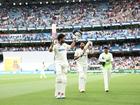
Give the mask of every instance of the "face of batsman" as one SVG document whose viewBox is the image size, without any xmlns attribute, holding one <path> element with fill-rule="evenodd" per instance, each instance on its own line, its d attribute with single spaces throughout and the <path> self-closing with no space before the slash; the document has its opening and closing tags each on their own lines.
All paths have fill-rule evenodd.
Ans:
<svg viewBox="0 0 140 105">
<path fill-rule="evenodd" d="M 57 38 L 59 43 L 62 44 L 65 42 L 65 35 L 63 34 L 59 34 Z"/>
<path fill-rule="evenodd" d="M 83 49 L 84 49 L 85 45 L 85 43 L 81 42 L 80 44 L 80 48 Z"/>
<path fill-rule="evenodd" d="M 62 44 L 63 43 L 65 42 L 65 37 L 64 37 L 60 40 Z"/>
</svg>

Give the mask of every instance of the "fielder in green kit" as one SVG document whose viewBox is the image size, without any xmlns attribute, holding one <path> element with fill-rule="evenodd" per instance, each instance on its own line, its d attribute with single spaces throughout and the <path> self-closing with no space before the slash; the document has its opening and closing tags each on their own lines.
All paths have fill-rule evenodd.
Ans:
<svg viewBox="0 0 140 105">
<path fill-rule="evenodd" d="M 104 80 L 104 84 L 105 92 L 109 92 L 109 82 L 111 77 L 111 73 L 112 67 L 113 57 L 111 53 L 110 54 L 108 46 L 105 46 L 104 48 L 104 52 L 100 54 L 99 59 L 99 61 L 102 65 L 103 74 Z"/>
</svg>

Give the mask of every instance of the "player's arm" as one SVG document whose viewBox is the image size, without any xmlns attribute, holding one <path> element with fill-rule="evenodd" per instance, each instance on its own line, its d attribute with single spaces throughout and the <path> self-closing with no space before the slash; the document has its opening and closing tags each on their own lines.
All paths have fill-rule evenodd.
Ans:
<svg viewBox="0 0 140 105">
<path fill-rule="evenodd" d="M 89 49 L 87 48 L 93 43 L 90 41 L 88 41 L 85 46 L 84 49 L 85 50 Z"/>
<path fill-rule="evenodd" d="M 87 49 L 87 53 L 89 54 L 93 54 L 94 52 L 94 50 L 92 49 Z"/>
<path fill-rule="evenodd" d="M 99 59 L 99 63 L 103 66 L 105 66 L 105 62 L 106 62 L 103 56 L 103 54 L 100 54 Z"/>
<path fill-rule="evenodd" d="M 88 41 L 85 46 L 84 48 L 84 52 L 87 50 L 90 45 L 92 45 L 92 42 L 90 41 Z"/>
<path fill-rule="evenodd" d="M 99 59 L 99 62 L 102 62 L 102 54 L 100 54 L 99 57 L 98 61 Z"/>
<path fill-rule="evenodd" d="M 78 58 L 78 54 L 77 49 L 74 54 L 74 60 L 77 60 Z"/>
<path fill-rule="evenodd" d="M 64 45 L 66 48 L 68 50 L 75 47 L 76 42 L 75 38 L 72 43 L 70 44 L 72 45 L 70 45 L 66 43 L 64 43 Z"/>
<path fill-rule="evenodd" d="M 49 48 L 49 52 L 52 52 L 54 47 L 54 43 L 53 41 Z"/>
<path fill-rule="evenodd" d="M 71 42 L 70 48 L 74 48 L 76 43 L 76 39 L 73 39 L 72 44 Z"/>
</svg>

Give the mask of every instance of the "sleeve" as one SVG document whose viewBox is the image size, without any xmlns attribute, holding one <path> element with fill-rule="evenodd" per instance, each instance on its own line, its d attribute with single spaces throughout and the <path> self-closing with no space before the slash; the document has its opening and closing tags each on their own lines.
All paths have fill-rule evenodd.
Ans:
<svg viewBox="0 0 140 105">
<path fill-rule="evenodd" d="M 90 50 L 88 49 L 87 48 L 86 53 L 90 53 Z"/>
<path fill-rule="evenodd" d="M 102 54 L 100 54 L 98 60 L 100 62 L 101 62 Z"/>
<path fill-rule="evenodd" d="M 53 50 L 55 53 L 56 49 L 56 45 L 53 46 Z"/>
<path fill-rule="evenodd" d="M 64 42 L 64 46 L 65 46 L 67 50 L 71 49 L 71 45 L 69 45 L 65 43 Z"/>
<path fill-rule="evenodd" d="M 105 60 L 103 56 L 105 55 L 101 54 L 99 57 L 99 62 L 104 68 L 105 64 Z"/>
<path fill-rule="evenodd" d="M 101 55 L 100 53 L 99 60 L 98 58 L 99 62 L 105 62 L 105 60 L 102 53 Z"/>
<path fill-rule="evenodd" d="M 74 56 L 75 57 L 76 57 L 80 54 L 78 54 L 78 50 L 76 50 Z"/>
</svg>

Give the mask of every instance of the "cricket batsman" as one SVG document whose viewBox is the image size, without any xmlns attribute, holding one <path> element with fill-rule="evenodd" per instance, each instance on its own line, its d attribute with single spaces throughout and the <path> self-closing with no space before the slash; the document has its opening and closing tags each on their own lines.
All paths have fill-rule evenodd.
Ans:
<svg viewBox="0 0 140 105">
<path fill-rule="evenodd" d="M 65 97 L 65 90 L 67 81 L 67 77 L 66 76 L 69 66 L 67 58 L 67 51 L 72 48 L 75 47 L 75 44 L 76 42 L 74 38 L 72 43 L 71 44 L 71 45 L 66 44 L 65 41 L 65 35 L 63 34 L 59 34 L 57 38 L 58 42 L 54 45 L 54 44 L 51 45 L 49 49 L 50 52 L 54 51 L 55 66 L 56 70 L 56 76 L 55 91 L 55 97 L 58 99 L 64 99 Z"/>
<path fill-rule="evenodd" d="M 76 49 L 74 56 L 74 60 L 76 60 L 78 72 L 79 74 L 79 90 L 81 93 L 85 92 L 86 80 L 86 75 L 88 67 L 88 55 L 89 51 L 88 47 L 93 44 L 91 43 L 93 42 L 88 41 L 90 42 L 87 42 L 86 46 L 85 43 L 81 42 L 80 44 L 80 48 L 78 49 Z"/>
<path fill-rule="evenodd" d="M 109 50 L 108 46 L 105 46 L 104 48 L 104 52 L 100 54 L 99 59 L 99 61 L 102 66 L 103 74 L 104 82 L 104 86 L 105 92 L 109 92 L 109 84 L 111 76 L 112 64 L 113 60 L 113 56 L 109 51 Z"/>
</svg>

